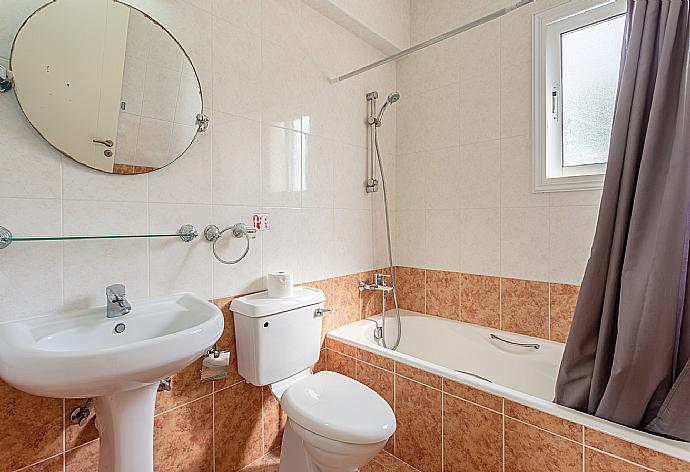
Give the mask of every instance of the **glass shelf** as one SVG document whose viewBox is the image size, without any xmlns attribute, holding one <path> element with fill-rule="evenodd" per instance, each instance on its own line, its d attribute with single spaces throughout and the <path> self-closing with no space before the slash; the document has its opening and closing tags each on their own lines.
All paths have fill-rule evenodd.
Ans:
<svg viewBox="0 0 690 472">
<path fill-rule="evenodd" d="M 149 234 L 127 235 L 105 235 L 83 236 L 66 236 L 44 237 L 16 237 L 12 235 L 11 231 L 4 227 L 0 226 L 0 249 L 4 249 L 14 242 L 62 241 L 87 240 L 106 240 L 123 239 L 146 238 L 154 238 L 177 237 L 186 242 L 190 242 L 195 239 L 198 235 L 196 228 L 192 225 L 183 225 L 176 233 L 168 234 Z"/>
</svg>

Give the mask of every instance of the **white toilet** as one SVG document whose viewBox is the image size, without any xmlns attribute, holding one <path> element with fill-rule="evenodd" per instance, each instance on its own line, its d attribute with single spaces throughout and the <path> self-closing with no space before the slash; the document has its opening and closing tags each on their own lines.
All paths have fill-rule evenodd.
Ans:
<svg viewBox="0 0 690 472">
<path fill-rule="evenodd" d="M 238 366 L 239 372 L 249 383 L 259 386 L 268 385 L 288 416 L 281 452 L 280 472 L 356 472 L 382 449 L 396 429 L 395 415 L 386 401 L 370 388 L 348 377 L 328 371 L 312 374 L 310 368 L 319 358 L 323 310 L 325 298 L 320 290 L 304 287 L 295 287 L 293 296 L 289 298 L 271 298 L 264 292 L 234 299 L 230 307 L 234 314 Z"/>
</svg>

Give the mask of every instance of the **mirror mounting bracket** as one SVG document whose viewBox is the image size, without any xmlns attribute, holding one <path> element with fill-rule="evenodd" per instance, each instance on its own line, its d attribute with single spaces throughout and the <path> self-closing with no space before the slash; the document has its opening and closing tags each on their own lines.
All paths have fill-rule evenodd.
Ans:
<svg viewBox="0 0 690 472">
<path fill-rule="evenodd" d="M 206 132 L 208 129 L 210 121 L 210 118 L 206 115 L 201 113 L 196 115 L 196 123 L 198 126 L 197 132 Z"/>
<path fill-rule="evenodd" d="M 0 93 L 5 93 L 12 89 L 13 85 L 13 75 L 11 71 L 4 66 L 0 65 Z"/>
</svg>

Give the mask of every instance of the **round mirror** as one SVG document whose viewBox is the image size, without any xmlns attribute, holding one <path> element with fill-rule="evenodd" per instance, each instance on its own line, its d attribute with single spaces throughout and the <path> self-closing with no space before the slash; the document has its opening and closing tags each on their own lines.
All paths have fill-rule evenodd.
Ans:
<svg viewBox="0 0 690 472">
<path fill-rule="evenodd" d="M 14 89 L 21 108 L 31 124 L 50 144 L 74 160 L 97 170 L 118 174 L 135 174 L 151 172 L 171 163 L 186 151 L 199 131 L 205 130 L 208 121 L 203 114 L 200 82 L 189 57 L 172 35 L 160 25 L 140 11 L 114 0 L 55 0 L 34 12 L 22 25 L 14 40 L 10 60 Z"/>
</svg>

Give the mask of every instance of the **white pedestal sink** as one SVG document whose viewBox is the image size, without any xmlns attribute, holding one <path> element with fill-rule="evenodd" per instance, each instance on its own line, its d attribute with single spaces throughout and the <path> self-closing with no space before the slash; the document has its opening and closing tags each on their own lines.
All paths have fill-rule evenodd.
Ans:
<svg viewBox="0 0 690 472">
<path fill-rule="evenodd" d="M 184 294 L 133 302 L 131 313 L 117 318 L 107 318 L 105 306 L 65 315 L 53 315 L 0 324 L 0 377 L 16 388 L 35 395 L 62 398 L 94 398 L 100 439 L 100 453 L 99 472 L 149 472 L 153 470 L 153 421 L 156 393 L 159 381 L 186 367 L 205 353 L 219 338 L 223 330 L 223 315 L 218 307 L 191 294 Z"/>
</svg>

